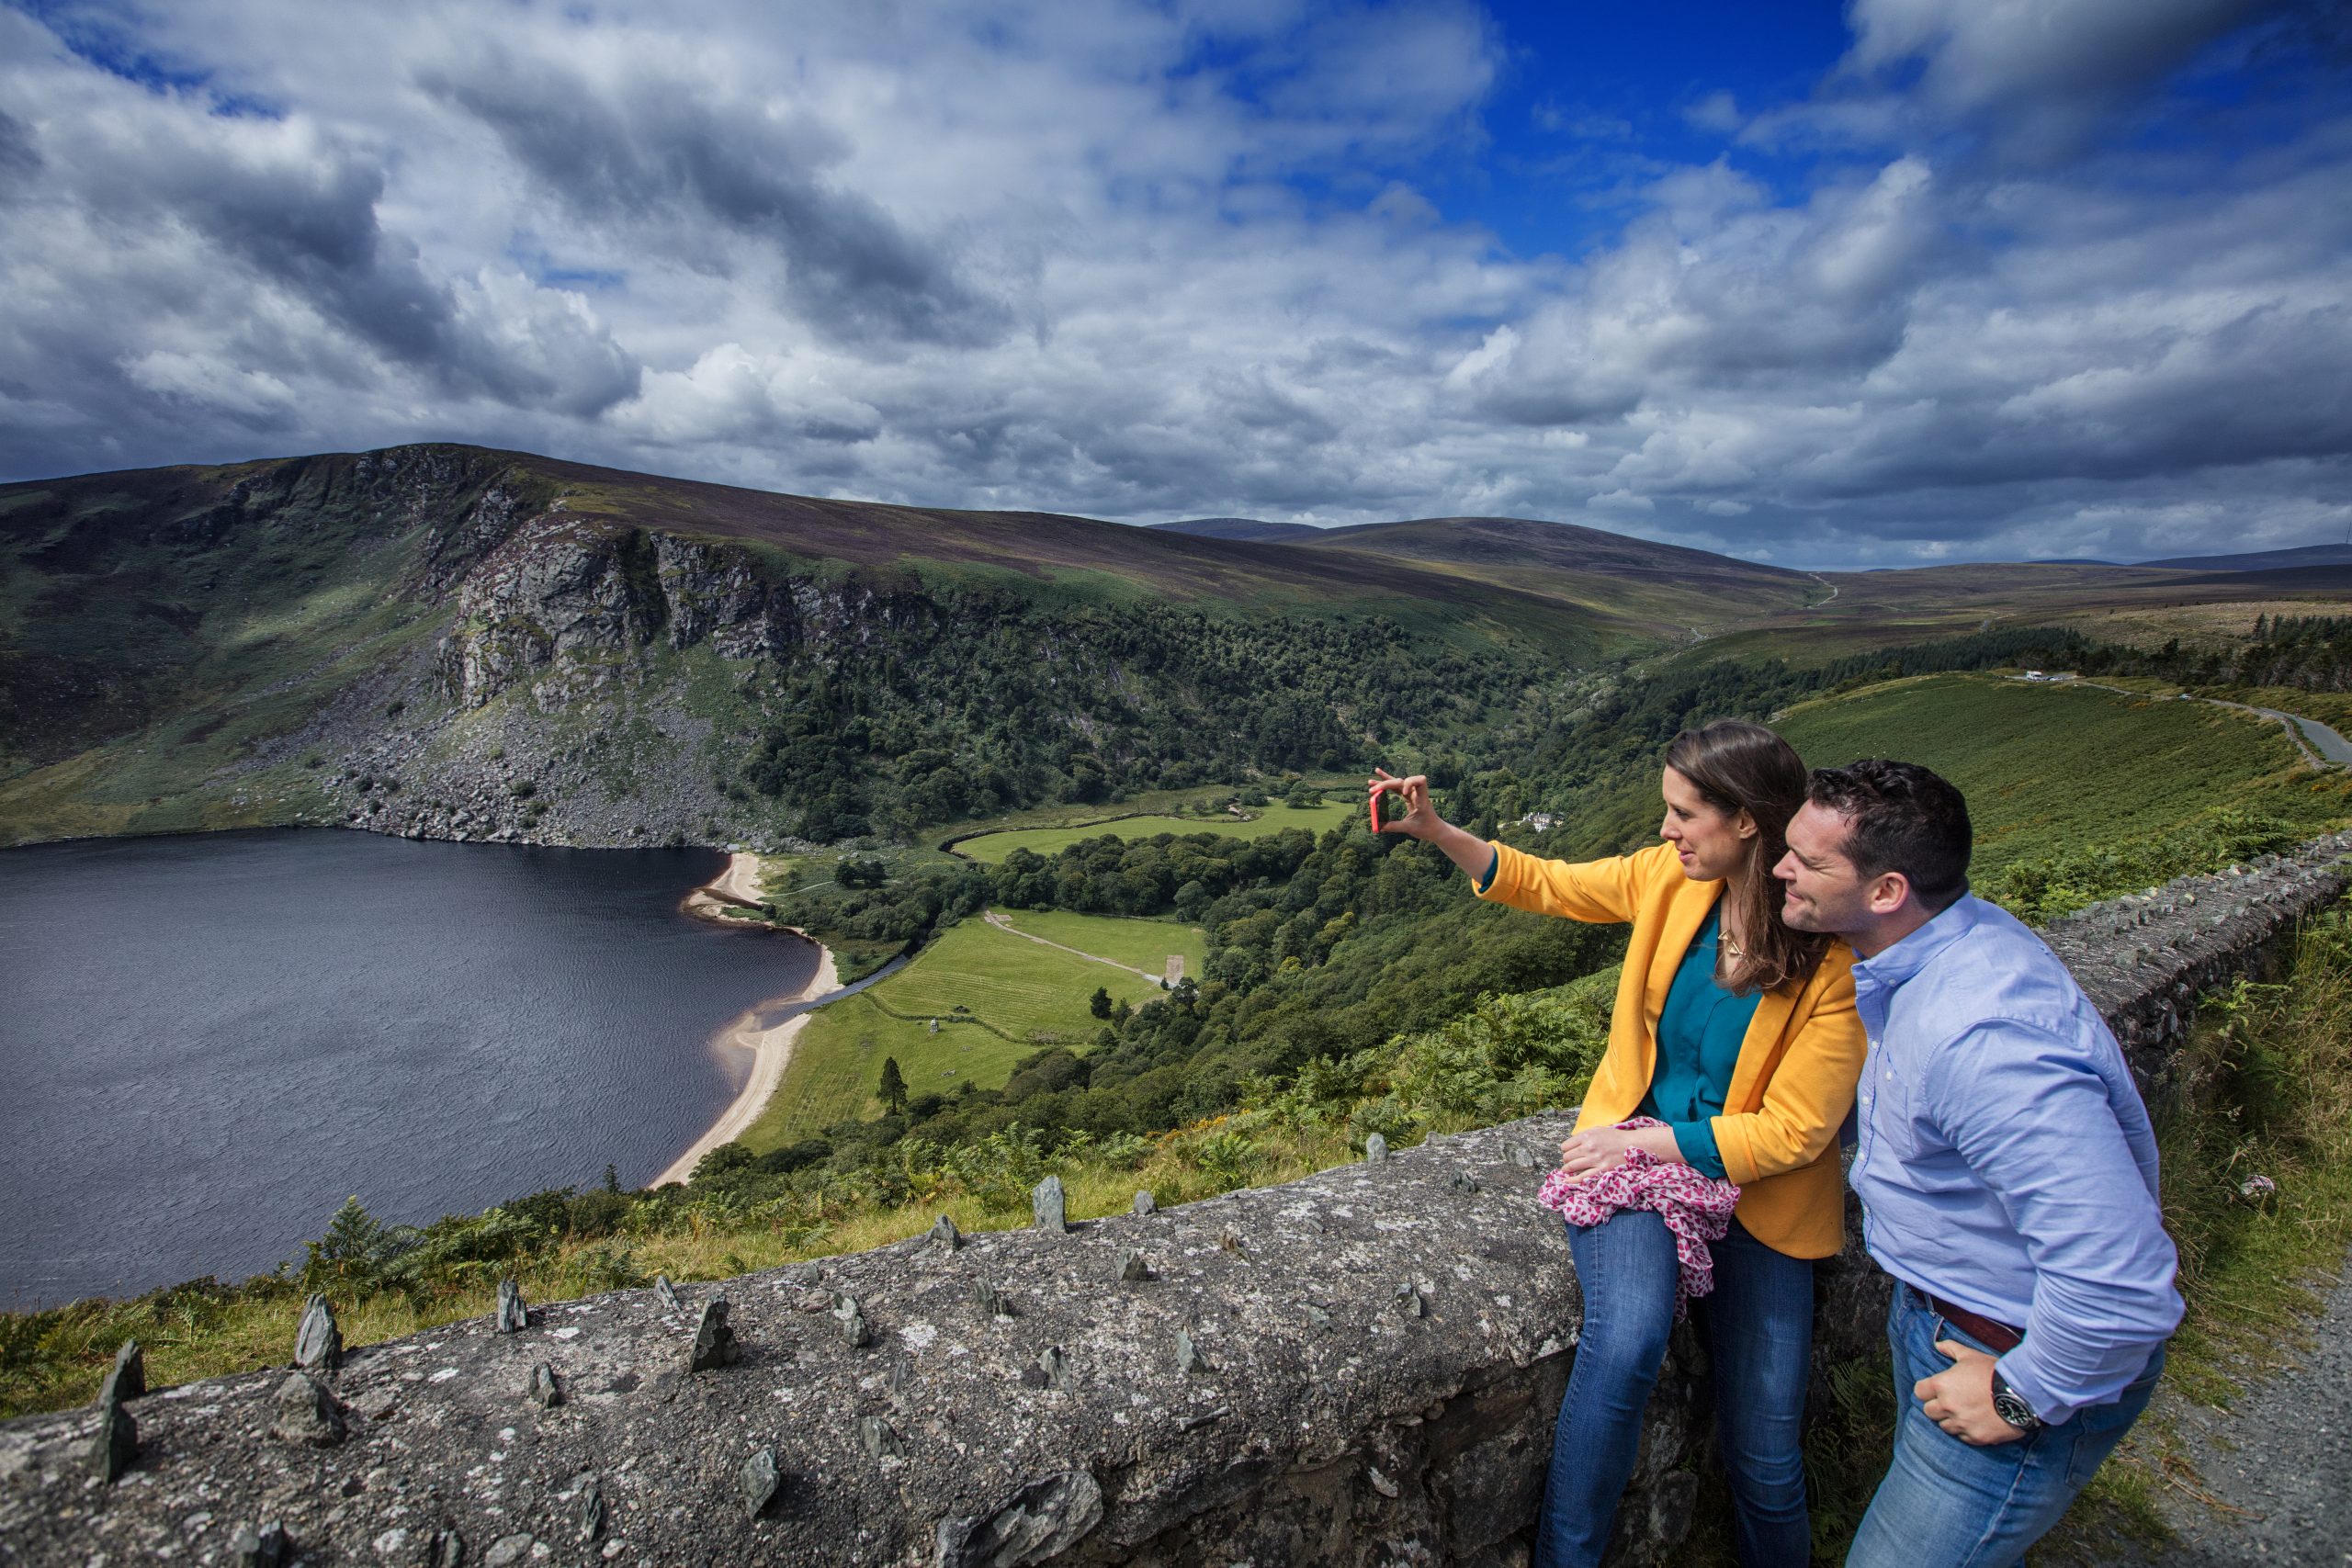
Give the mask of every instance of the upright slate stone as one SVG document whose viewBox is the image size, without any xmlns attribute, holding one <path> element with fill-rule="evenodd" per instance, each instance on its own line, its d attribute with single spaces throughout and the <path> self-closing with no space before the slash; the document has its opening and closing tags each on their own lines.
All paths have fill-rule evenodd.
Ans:
<svg viewBox="0 0 2352 1568">
<path fill-rule="evenodd" d="M 101 1403 L 109 1396 L 127 1401 L 141 1397 L 147 1393 L 142 1348 L 135 1339 L 126 1339 L 118 1350 L 114 1364 L 100 1397 Z"/>
<path fill-rule="evenodd" d="M 657 1274 L 653 1282 L 654 1292 L 665 1310 L 675 1312 L 684 1310 L 684 1303 L 673 1285 L 664 1274 Z"/>
<path fill-rule="evenodd" d="M 519 1332 L 528 1325 L 527 1310 L 516 1281 L 506 1278 L 498 1283 L 494 1327 L 499 1334 Z"/>
<path fill-rule="evenodd" d="M 1133 1248 L 1122 1252 L 1119 1259 L 1118 1279 L 1123 1282 L 1144 1282 L 1153 1278 L 1152 1273 L 1142 1253 Z"/>
<path fill-rule="evenodd" d="M 781 1479 L 774 1450 L 763 1449 L 756 1452 L 740 1468 L 738 1483 L 748 1518 L 756 1519 L 767 1506 L 780 1488 Z"/>
<path fill-rule="evenodd" d="M 844 1293 L 837 1296 L 831 1314 L 845 1342 L 853 1348 L 863 1348 L 872 1343 L 871 1329 L 856 1299 Z"/>
<path fill-rule="evenodd" d="M 136 1424 L 119 1398 L 107 1397 L 101 1400 L 99 1425 L 92 1441 L 91 1455 L 92 1470 L 102 1483 L 112 1484 L 132 1465 L 138 1452 L 138 1435 Z"/>
<path fill-rule="evenodd" d="M 464 1568 L 465 1546 L 462 1537 L 454 1529 L 437 1532 L 433 1538 L 426 1556 L 426 1568 Z"/>
<path fill-rule="evenodd" d="M 598 1482 L 594 1475 L 581 1477 L 581 1498 L 575 1517 L 577 1540 L 584 1543 L 594 1542 L 604 1535 L 606 1519 L 606 1506 Z"/>
<path fill-rule="evenodd" d="M 549 1363 L 543 1361 L 533 1364 L 527 1386 L 527 1397 L 543 1407 L 551 1408 L 560 1404 L 562 1399 L 560 1387 Z"/>
<path fill-rule="evenodd" d="M 280 1439 L 315 1447 L 331 1447 L 344 1440 L 345 1429 L 339 1406 L 324 1385 L 305 1372 L 291 1372 L 274 1393 L 272 1404 L 275 1417 L 271 1430 Z"/>
<path fill-rule="evenodd" d="M 741 1350 L 729 1322 L 729 1304 L 723 1295 L 707 1302 L 702 1312 L 689 1361 L 688 1372 L 698 1372 L 732 1365 L 741 1359 Z"/>
<path fill-rule="evenodd" d="M 1178 1373 L 1186 1375 L 1207 1374 L 1215 1370 L 1199 1351 L 1188 1332 L 1180 1329 L 1175 1336 L 1176 1359 Z"/>
<path fill-rule="evenodd" d="M 859 1418 L 857 1425 L 861 1441 L 871 1456 L 877 1461 L 900 1457 L 901 1450 L 897 1433 L 887 1422 L 876 1416 L 865 1416 Z"/>
<path fill-rule="evenodd" d="M 944 1253 L 953 1253 L 960 1247 L 962 1238 L 959 1231 L 950 1216 L 941 1213 L 928 1234 L 928 1239 L 935 1249 Z"/>
<path fill-rule="evenodd" d="M 1388 1145 L 1385 1135 L 1375 1132 L 1368 1134 L 1365 1140 L 1365 1163 L 1374 1165 L 1385 1162 L 1389 1156 Z"/>
<path fill-rule="evenodd" d="M 1010 1300 L 1005 1293 L 985 1280 L 975 1280 L 971 1293 L 973 1301 L 985 1315 L 992 1317 L 1011 1317 L 1015 1315 Z"/>
<path fill-rule="evenodd" d="M 1048 1175 L 1033 1190 L 1033 1222 L 1035 1228 L 1060 1235 L 1068 1230 L 1065 1191 L 1058 1175 Z"/>
<path fill-rule="evenodd" d="M 272 1519 L 256 1528 L 250 1524 L 240 1525 L 233 1533 L 229 1546 L 230 1561 L 240 1568 L 286 1568 L 290 1554 L 288 1540 L 281 1524 Z"/>
<path fill-rule="evenodd" d="M 1132 1212 L 1138 1215 L 1146 1215 L 1155 1213 L 1157 1210 L 1156 1199 L 1148 1190 L 1138 1190 L 1135 1195 L 1132 1205 Z"/>
<path fill-rule="evenodd" d="M 294 1358 L 297 1368 L 332 1371 L 339 1368 L 344 1344 L 330 1302 L 323 1294 L 314 1293 L 308 1298 L 297 1335 Z"/>
</svg>

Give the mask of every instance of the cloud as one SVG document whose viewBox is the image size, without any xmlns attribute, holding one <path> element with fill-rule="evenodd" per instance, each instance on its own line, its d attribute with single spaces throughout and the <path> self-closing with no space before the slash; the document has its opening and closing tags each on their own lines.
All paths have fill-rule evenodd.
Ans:
<svg viewBox="0 0 2352 1568">
<path fill-rule="evenodd" d="M 2258 0 L 1853 0 L 1849 15 L 1857 36 L 1848 62 L 1860 72 L 1879 72 L 1911 62 L 1923 64 L 1922 88 L 1929 98 L 1944 107 L 1973 111 L 2008 106 L 2048 109 L 2063 104 L 2082 114 L 2184 64 L 2201 46 L 2267 9 Z"/>
<path fill-rule="evenodd" d="M 1677 86 L 1668 135 L 1579 107 L 1570 81 L 1532 112 L 1560 140 L 1606 143 L 1621 169 L 1589 245 L 1564 257 L 1448 215 L 1558 200 L 1488 140 L 1512 46 L 1493 17 L 1459 3 L 1083 0 L 790 8 L 731 0 L 637 12 L 532 3 L 330 9 L 287 0 L 108 1 L 119 45 L 80 55 L 78 10 L 0 11 L 0 472 L 14 476 L 456 437 L 773 488 L 933 504 L 1057 509 L 1137 520 L 1226 513 L 1336 523 L 1478 512 L 1554 516 L 1815 566 L 2004 553 L 2130 555 L 2210 526 L 2252 545 L 2335 527 L 2352 441 L 2352 338 L 2342 259 L 2352 253 L 2352 125 L 2335 54 L 2271 7 L 2173 0 L 1857 0 L 1850 51 L 1810 94 L 1775 100 L 1755 83 Z"/>
<path fill-rule="evenodd" d="M 911 237 L 877 202 L 827 180 L 848 150 L 824 123 L 804 111 L 713 92 L 709 83 L 641 65 L 616 81 L 593 81 L 563 62 L 516 59 L 499 51 L 426 68 L 417 77 L 425 93 L 488 126 L 532 184 L 586 222 L 616 225 L 633 239 L 661 229 L 690 237 L 707 230 L 752 241 L 782 263 L 784 293 L 801 320 L 826 335 L 853 339 L 870 335 L 975 345 L 1001 335 L 1008 313 L 959 279 L 944 247 Z M 706 265 L 732 273 L 723 247 L 712 246 Z"/>
</svg>

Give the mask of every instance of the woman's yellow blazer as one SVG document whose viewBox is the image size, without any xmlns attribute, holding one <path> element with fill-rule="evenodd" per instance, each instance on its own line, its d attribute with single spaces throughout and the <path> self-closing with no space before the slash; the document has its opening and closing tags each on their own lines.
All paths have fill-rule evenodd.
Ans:
<svg viewBox="0 0 2352 1568">
<path fill-rule="evenodd" d="M 1851 1108 L 1865 1054 L 1865 1035 L 1856 1010 L 1851 949 L 1839 941 L 1804 984 L 1765 993 L 1746 1032 L 1722 1114 L 1712 1121 L 1727 1177 L 1743 1189 L 1736 1215 L 1756 1238 L 1789 1256 L 1813 1259 L 1836 1254 L 1842 1243 L 1844 1205 L 1837 1133 Z M 1578 863 L 1542 859 L 1498 843 L 1496 874 L 1479 897 L 1532 912 L 1592 922 L 1630 922 L 1632 929 L 1614 1005 L 1608 1043 L 1582 1105 L 1576 1130 L 1611 1125 L 1633 1115 L 1648 1090 L 1656 1070 L 1657 1024 L 1679 964 L 1725 884 L 1686 878 L 1672 846 L 1663 843 L 1630 855 Z"/>
</svg>

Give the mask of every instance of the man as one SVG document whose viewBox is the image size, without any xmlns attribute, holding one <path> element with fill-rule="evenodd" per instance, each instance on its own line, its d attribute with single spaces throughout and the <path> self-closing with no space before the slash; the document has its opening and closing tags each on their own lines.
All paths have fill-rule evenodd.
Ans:
<svg viewBox="0 0 2352 1568">
<path fill-rule="evenodd" d="M 1894 1461 L 1856 1537 L 1849 1568 L 1987 1568 L 2016 1562 L 2059 1517 L 2148 1402 L 2180 1313 L 2175 1248 L 2161 1225 L 2154 1143 L 2149 1120 L 2112 1032 L 2064 968 L 2030 929 L 1965 891 L 1971 834 L 1964 801 L 1950 783 L 1917 764 L 1869 761 L 1814 773 L 1778 867 L 1789 924 L 1843 936 L 1859 955 L 1853 976 L 1869 1048 L 1855 1110 L 1860 1137 L 1851 1178 L 1866 1209 L 1865 1245 L 1894 1281 L 1889 1324 L 1900 1410 Z"/>
</svg>

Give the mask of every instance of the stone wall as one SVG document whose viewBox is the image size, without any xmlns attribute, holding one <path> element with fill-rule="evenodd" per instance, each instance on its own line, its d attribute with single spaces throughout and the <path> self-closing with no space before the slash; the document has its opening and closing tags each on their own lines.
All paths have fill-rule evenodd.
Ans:
<svg viewBox="0 0 2352 1568">
<path fill-rule="evenodd" d="M 634 1290 L 536 1309 L 511 1333 L 486 1317 L 350 1353 L 313 1377 L 284 1367 L 130 1397 L 136 1452 L 110 1483 L 93 1466 L 108 1436 L 93 1408 L 0 1426 L 0 1563 L 932 1563 L 947 1565 L 1521 1563 L 1577 1321 L 1577 1292 L 1558 1233 L 1532 1201 L 1569 1118 L 1550 1114 L 1430 1143 L 1384 1160 L 1156 1213 L 962 1238 L 933 1237 L 673 1293 Z M 2222 876 L 2194 879 L 2064 921 L 2051 933 L 2156 1086 L 2199 992 L 2264 964 L 2297 919 L 2343 893 L 2352 835 Z M 1702 1356 L 1679 1337 L 1620 1527 L 1628 1561 L 1659 1561 L 1682 1535 L 1696 1482 L 1684 1462 L 1705 1428 Z M 1876 1334 L 1883 1285 L 1851 1251 L 1819 1270 L 1823 1355 L 1855 1354 Z M 722 1348 L 706 1319 L 720 1298 L 736 1343 Z"/>
</svg>

